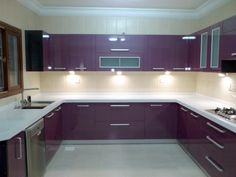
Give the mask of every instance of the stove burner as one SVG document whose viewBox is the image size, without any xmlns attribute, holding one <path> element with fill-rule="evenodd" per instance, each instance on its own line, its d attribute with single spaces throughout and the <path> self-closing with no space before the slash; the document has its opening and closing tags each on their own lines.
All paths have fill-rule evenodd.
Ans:
<svg viewBox="0 0 236 177">
<path fill-rule="evenodd" d="M 224 108 L 226 107 L 222 108 L 217 107 L 214 111 L 215 113 L 216 114 L 221 116 L 227 119 L 231 120 L 233 120 L 231 119 L 236 120 L 236 109 L 232 108 Z"/>
</svg>

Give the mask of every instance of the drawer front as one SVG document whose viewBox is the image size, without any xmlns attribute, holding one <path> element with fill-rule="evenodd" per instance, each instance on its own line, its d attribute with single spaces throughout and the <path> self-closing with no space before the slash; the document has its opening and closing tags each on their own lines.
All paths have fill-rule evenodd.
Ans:
<svg viewBox="0 0 236 177">
<path fill-rule="evenodd" d="M 96 121 L 137 121 L 144 120 L 144 106 L 143 104 L 123 103 L 111 103 L 109 104 L 97 104 L 96 107 Z"/>
<path fill-rule="evenodd" d="M 120 122 L 97 122 L 96 125 L 96 133 L 97 139 L 143 139 L 144 137 L 144 122 L 140 121 L 141 122 L 124 122 L 118 121 Z"/>
</svg>

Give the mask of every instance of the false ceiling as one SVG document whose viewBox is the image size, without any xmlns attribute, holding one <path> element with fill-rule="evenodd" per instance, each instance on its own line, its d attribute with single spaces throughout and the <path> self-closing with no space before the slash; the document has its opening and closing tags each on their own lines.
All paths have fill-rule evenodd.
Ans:
<svg viewBox="0 0 236 177">
<path fill-rule="evenodd" d="M 233 0 L 17 0 L 18 2 L 32 10 L 38 14 L 48 16 L 52 15 L 56 16 L 71 15 L 117 15 L 124 16 L 122 15 L 133 16 L 161 16 L 191 18 L 197 18 L 204 15 L 217 8 Z"/>
</svg>

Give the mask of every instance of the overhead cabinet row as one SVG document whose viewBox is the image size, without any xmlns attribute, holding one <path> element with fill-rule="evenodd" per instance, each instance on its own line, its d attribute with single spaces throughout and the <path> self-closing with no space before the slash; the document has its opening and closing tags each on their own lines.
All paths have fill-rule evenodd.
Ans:
<svg viewBox="0 0 236 177">
<path fill-rule="evenodd" d="M 91 35 L 69 34 L 47 34 L 42 31 L 26 31 L 26 49 L 27 71 L 67 71 L 71 70 L 78 71 L 107 71 L 114 69 L 133 71 L 166 71 L 164 70 L 179 71 L 189 70 L 198 71 L 221 71 L 221 61 L 232 57 L 236 55 L 236 48 L 234 44 L 236 41 L 236 26 L 234 22 L 236 17 L 233 17 L 190 35 L 195 37 L 195 39 L 183 38 L 185 36 L 179 35 Z"/>
</svg>

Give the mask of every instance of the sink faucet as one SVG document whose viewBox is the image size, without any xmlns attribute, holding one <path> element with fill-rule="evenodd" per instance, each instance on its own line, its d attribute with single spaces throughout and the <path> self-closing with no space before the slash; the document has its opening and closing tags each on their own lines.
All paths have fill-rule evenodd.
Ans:
<svg viewBox="0 0 236 177">
<path fill-rule="evenodd" d="M 39 88 L 26 88 L 22 90 L 21 95 L 21 104 L 23 104 L 23 105 L 31 102 L 31 96 L 28 96 L 26 101 L 24 98 L 24 91 L 28 91 L 39 90 Z"/>
</svg>

